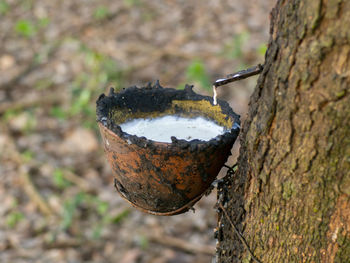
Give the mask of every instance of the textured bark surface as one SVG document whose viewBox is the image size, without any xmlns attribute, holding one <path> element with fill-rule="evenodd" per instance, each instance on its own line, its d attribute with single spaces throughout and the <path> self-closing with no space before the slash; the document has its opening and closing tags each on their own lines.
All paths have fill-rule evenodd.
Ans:
<svg viewBox="0 0 350 263">
<path fill-rule="evenodd" d="M 271 14 L 271 36 L 264 68 L 250 102 L 250 109 L 241 134 L 241 146 L 238 170 L 233 178 L 225 182 L 226 186 L 219 194 L 231 217 L 247 241 L 255 256 L 262 262 L 350 262 L 350 80 L 350 0 L 287 0 L 278 2 Z M 224 215 L 219 212 L 218 254 L 219 262 L 251 262 L 250 256 L 234 233 Z"/>
</svg>

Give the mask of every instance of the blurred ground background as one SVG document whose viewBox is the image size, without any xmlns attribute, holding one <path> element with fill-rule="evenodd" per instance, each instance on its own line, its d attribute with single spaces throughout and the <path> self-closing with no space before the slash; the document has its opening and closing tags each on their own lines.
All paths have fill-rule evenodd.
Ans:
<svg viewBox="0 0 350 263">
<path fill-rule="evenodd" d="M 131 207 L 118 196 L 113 186 L 111 171 L 104 157 L 95 119 L 95 101 L 100 93 L 105 92 L 110 85 L 120 88 L 135 85 L 144 85 L 159 78 L 163 87 L 182 88 L 185 83 L 194 84 L 197 92 L 212 95 L 210 83 L 216 79 L 239 70 L 262 63 L 268 38 L 269 14 L 274 0 L 255 1 L 251 0 L 194 1 L 172 0 L 124 0 L 120 1 L 96 0 L 69 1 L 65 0 L 0 0 L 0 262 L 115 262 L 119 263 L 211 262 L 215 251 L 215 242 L 213 231 L 216 225 L 216 214 L 213 207 L 217 198 L 214 191 L 195 205 L 196 211 L 172 217 L 158 217 L 144 214 Z M 219 98 L 227 100 L 236 112 L 244 119 L 249 97 L 255 85 L 256 77 L 219 88 Z M 234 164 L 238 147 L 236 142 L 230 164 Z"/>
</svg>

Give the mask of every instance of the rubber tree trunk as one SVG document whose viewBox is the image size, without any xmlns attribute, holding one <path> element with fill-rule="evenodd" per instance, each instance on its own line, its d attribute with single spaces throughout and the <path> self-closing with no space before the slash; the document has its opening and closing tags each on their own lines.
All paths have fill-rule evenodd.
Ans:
<svg viewBox="0 0 350 263">
<path fill-rule="evenodd" d="M 270 39 L 264 67 L 250 101 L 249 112 L 240 137 L 241 146 L 237 172 L 220 186 L 218 194 L 221 202 L 231 219 L 245 238 L 254 255 L 262 262 L 350 262 L 350 0 L 279 0 L 271 13 Z M 219 208 L 218 225 L 218 262 L 252 262 L 251 256 L 238 238 L 224 213 Z"/>
</svg>

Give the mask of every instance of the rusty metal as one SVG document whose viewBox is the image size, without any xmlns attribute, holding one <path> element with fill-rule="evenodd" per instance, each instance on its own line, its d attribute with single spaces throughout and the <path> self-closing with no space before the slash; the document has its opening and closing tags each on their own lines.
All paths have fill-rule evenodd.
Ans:
<svg viewBox="0 0 350 263">
<path fill-rule="evenodd" d="M 219 100 L 218 106 L 212 106 L 212 98 L 199 95 L 193 92 L 191 86 L 186 86 L 185 90 L 163 89 L 157 81 L 155 86 L 140 88 L 133 87 L 116 94 L 112 89 L 109 96 L 101 95 L 97 102 L 97 116 L 107 158 L 112 167 L 115 179 L 115 187 L 122 197 L 139 209 L 145 212 L 157 215 L 173 215 L 185 212 L 193 206 L 202 196 L 209 187 L 228 158 L 233 144 L 239 133 L 239 116 L 235 114 L 226 102 Z M 228 129 L 225 133 L 209 141 L 191 140 L 193 141 L 178 140 L 172 136 L 172 143 L 157 142 L 123 132 L 118 125 L 130 119 L 162 116 L 171 114 L 190 117 L 201 116 L 209 118 Z"/>
<path fill-rule="evenodd" d="M 214 82 L 212 86 L 217 87 L 228 84 L 229 83 L 247 78 L 261 73 L 263 69 L 263 67 L 261 64 L 257 64 L 259 65 L 252 67 L 245 70 L 238 71 L 238 72 L 227 75 L 226 78 L 219 79 Z"/>
</svg>

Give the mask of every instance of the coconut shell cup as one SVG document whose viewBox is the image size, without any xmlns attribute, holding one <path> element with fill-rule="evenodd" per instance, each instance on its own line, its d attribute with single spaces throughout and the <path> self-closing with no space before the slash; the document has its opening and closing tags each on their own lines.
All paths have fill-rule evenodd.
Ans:
<svg viewBox="0 0 350 263">
<path fill-rule="evenodd" d="M 219 100 L 217 105 L 213 105 L 213 98 L 197 94 L 192 90 L 192 86 L 186 85 L 185 90 L 178 90 L 161 87 L 158 82 L 154 86 L 150 84 L 144 88 L 131 87 L 117 93 L 112 88 L 108 96 L 101 94 L 97 101 L 97 120 L 102 137 L 106 156 L 112 168 L 115 179 L 115 186 L 120 195 L 134 206 L 145 212 L 157 215 L 174 215 L 186 212 L 198 201 L 211 185 L 222 167 L 231 153 L 231 149 L 239 133 L 240 122 L 239 115 L 235 114 L 226 101 Z M 119 125 L 127 121 L 138 118 L 153 118 L 170 115 L 192 118 L 200 116 L 209 119 L 222 126 L 227 130 L 224 134 L 218 136 L 208 141 L 195 140 L 187 141 L 171 137 L 172 143 L 167 143 L 154 141 L 123 132 Z"/>
</svg>

